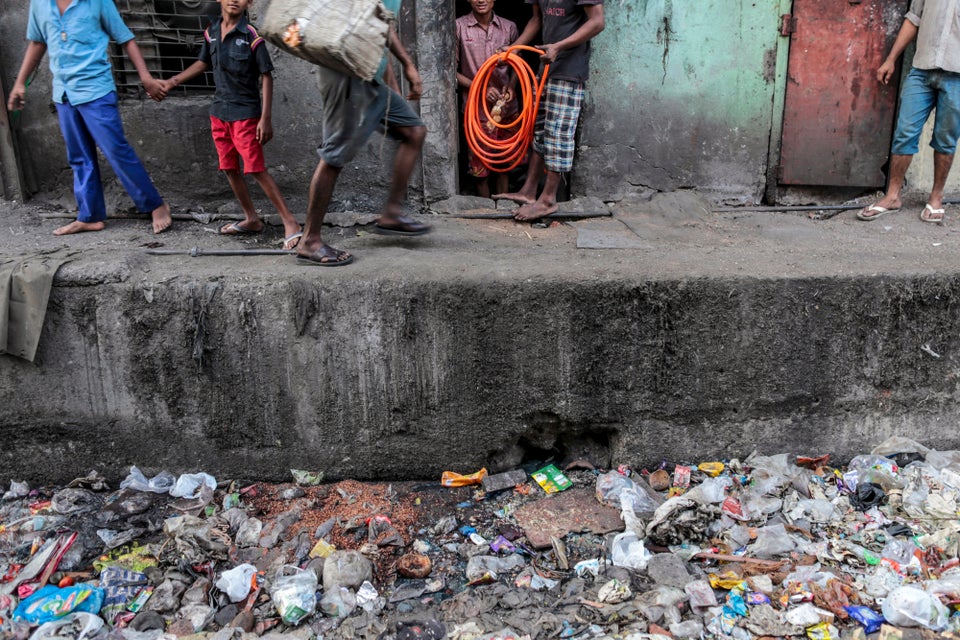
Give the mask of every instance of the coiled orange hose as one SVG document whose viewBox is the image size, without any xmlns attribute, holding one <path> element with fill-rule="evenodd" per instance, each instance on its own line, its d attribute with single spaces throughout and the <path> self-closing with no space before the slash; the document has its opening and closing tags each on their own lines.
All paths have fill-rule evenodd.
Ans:
<svg viewBox="0 0 960 640">
<path fill-rule="evenodd" d="M 538 83 L 535 72 L 517 52 L 523 49 L 542 55 L 543 50 L 523 45 L 510 47 L 505 51 L 490 57 L 477 71 L 469 90 L 465 107 L 464 124 L 467 143 L 481 163 L 491 171 L 502 173 L 512 170 L 523 162 L 532 141 L 538 107 L 549 69 L 547 64 Z M 521 94 L 520 101 L 521 107 L 517 116 L 513 121 L 505 123 L 495 121 L 489 109 L 486 99 L 489 84 L 496 68 L 500 64 L 507 64 L 517 76 Z M 485 126 L 486 122 L 500 129 L 518 127 L 516 132 L 508 138 L 499 141 L 490 136 Z M 481 118 L 481 113 L 486 116 L 486 121 Z"/>
</svg>

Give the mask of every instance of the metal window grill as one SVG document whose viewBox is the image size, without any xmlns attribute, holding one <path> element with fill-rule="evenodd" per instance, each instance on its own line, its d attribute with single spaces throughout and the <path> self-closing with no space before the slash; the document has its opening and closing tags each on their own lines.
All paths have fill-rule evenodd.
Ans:
<svg viewBox="0 0 960 640">
<path fill-rule="evenodd" d="M 220 11 L 219 4 L 214 0 L 114 0 L 128 27 L 133 31 L 147 66 L 153 76 L 159 79 L 165 79 L 182 71 L 196 61 L 203 39 L 203 31 Z M 127 98 L 146 98 L 136 70 L 119 45 L 114 43 L 110 47 L 118 95 Z M 214 89 L 212 73 L 208 71 L 194 79 L 179 86 L 177 92 L 183 94 L 211 93 Z"/>
</svg>

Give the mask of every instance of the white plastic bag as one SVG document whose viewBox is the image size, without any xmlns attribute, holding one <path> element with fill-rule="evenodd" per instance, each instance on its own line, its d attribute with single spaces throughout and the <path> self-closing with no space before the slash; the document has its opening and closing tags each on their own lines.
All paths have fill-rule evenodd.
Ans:
<svg viewBox="0 0 960 640">
<path fill-rule="evenodd" d="M 947 624 L 948 612 L 945 606 L 940 602 L 939 598 L 917 587 L 908 585 L 896 588 L 889 593 L 882 604 L 882 613 L 884 617 L 891 625 L 907 627 L 923 626 L 935 630 L 940 630 Z"/>
<path fill-rule="evenodd" d="M 182 497 L 192 499 L 200 497 L 202 488 L 206 486 L 212 491 L 216 489 L 217 483 L 214 477 L 206 473 L 201 473 L 192 474 L 182 474 L 176 481 L 175 485 L 169 490 L 169 494 L 174 497 Z"/>
<path fill-rule="evenodd" d="M 256 567 L 250 564 L 242 564 L 223 572 L 215 584 L 218 589 L 226 594 L 233 603 L 239 602 L 248 596 L 251 589 L 251 580 L 257 571 Z"/>
<path fill-rule="evenodd" d="M 121 489 L 129 488 L 138 491 L 150 492 L 163 494 L 168 493 L 175 483 L 176 479 L 174 475 L 166 471 L 162 471 L 152 478 L 148 479 L 136 466 L 131 466 L 129 474 L 120 484 Z"/>
<path fill-rule="evenodd" d="M 633 531 L 628 530 L 616 535 L 612 543 L 612 559 L 615 566 L 625 567 L 640 570 L 645 569 L 652 555 L 645 547 L 643 540 L 639 539 Z"/>
</svg>

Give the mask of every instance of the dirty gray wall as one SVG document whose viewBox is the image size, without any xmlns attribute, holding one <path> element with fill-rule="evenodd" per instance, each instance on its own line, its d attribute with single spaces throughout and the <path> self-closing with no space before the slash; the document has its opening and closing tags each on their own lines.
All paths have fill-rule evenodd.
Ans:
<svg viewBox="0 0 960 640">
<path fill-rule="evenodd" d="M 438 478 L 442 470 L 507 469 L 536 456 L 562 456 L 582 445 L 601 466 L 624 461 L 648 467 L 667 459 L 743 457 L 752 451 L 830 453 L 840 461 L 895 433 L 917 434 L 945 449 L 960 447 L 957 427 L 959 328 L 955 311 L 960 289 L 956 276 L 767 279 L 731 278 L 650 281 L 612 275 L 578 280 L 508 273 L 480 278 L 438 272 L 428 279 L 400 273 L 297 275 L 194 276 L 138 257 L 118 271 L 95 265 L 62 267 L 53 291 L 36 363 L 0 356 L 0 396 L 8 410 L 0 418 L 0 480 L 65 481 L 95 468 L 119 478 L 130 464 L 181 471 L 202 469 L 220 476 L 283 479 L 288 468 L 323 469 L 330 478 Z M 933 358 L 921 346 L 932 342 L 943 357 Z"/>
<path fill-rule="evenodd" d="M 174 96 L 159 104 L 145 98 L 124 98 L 121 109 L 128 138 L 139 153 L 157 186 L 176 205 L 186 208 L 206 201 L 231 200 L 228 184 L 218 173 L 216 155 L 210 135 L 208 112 L 210 94 L 191 97 Z M 423 61 L 418 61 L 427 89 L 420 105 L 430 132 L 421 167 L 413 178 L 410 199 L 415 205 L 449 196 L 456 188 L 455 166 L 450 166 L 451 118 L 446 114 L 456 111 L 453 58 L 436 54 L 438 50 L 452 49 L 453 7 L 439 0 L 408 0 L 403 4 L 398 29 L 413 57 L 420 58 L 418 47 L 424 49 Z M 315 67 L 269 46 L 275 66 L 274 138 L 265 148 L 268 167 L 289 200 L 305 201 L 308 183 L 317 163 L 316 149 L 321 133 L 318 120 Z M 28 93 L 28 104 L 15 127 L 21 150 L 21 161 L 31 191 L 62 194 L 59 201 L 70 204 L 71 176 L 50 95 L 50 74 L 46 57 Z M 381 205 L 388 182 L 394 144 L 375 133 L 357 159 L 343 170 L 332 207 L 343 210 L 374 211 Z M 24 53 L 28 0 L 9 0 L 0 4 L 0 62 L 5 90 L 11 88 Z M 261 1 L 252 10 L 253 21 L 268 3 Z"/>
</svg>

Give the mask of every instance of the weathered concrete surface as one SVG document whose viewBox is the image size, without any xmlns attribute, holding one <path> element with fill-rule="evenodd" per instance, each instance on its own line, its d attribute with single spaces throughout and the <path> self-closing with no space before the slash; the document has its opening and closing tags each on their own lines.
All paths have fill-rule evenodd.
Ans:
<svg viewBox="0 0 960 640">
<path fill-rule="evenodd" d="M 51 251 L 72 253 L 55 281 L 37 363 L 0 356 L 0 478 L 61 481 L 95 468 L 117 478 L 133 462 L 149 470 L 203 470 L 226 476 L 286 477 L 289 467 L 323 468 L 332 478 L 437 478 L 443 469 L 500 471 L 530 457 L 588 452 L 598 464 L 742 456 L 754 451 L 853 454 L 892 434 L 908 435 L 938 448 L 957 448 L 960 276 L 955 212 L 948 212 L 948 227 L 925 226 L 912 211 L 867 224 L 847 213 L 828 221 L 769 214 L 710 215 L 692 198 L 673 196 L 621 205 L 612 224 L 627 225 L 651 245 L 645 250 L 578 251 L 572 227 L 535 229 L 508 221 L 458 220 L 435 216 L 436 233 L 419 240 L 395 240 L 331 228 L 329 240 L 359 256 L 354 266 L 332 270 L 299 266 L 289 256 L 202 258 L 145 256 L 141 245 L 159 239 L 168 248 L 276 247 L 280 229 L 244 241 L 216 236 L 214 225 L 180 222 L 172 233 L 154 238 L 143 221 L 113 220 L 105 232 L 56 239 L 49 232 L 63 220 L 40 219 L 36 210 L 1 208 L 0 254 L 6 256 Z"/>
<path fill-rule="evenodd" d="M 777 48 L 786 44 L 778 34 L 780 15 L 789 12 L 790 3 L 782 0 L 747 1 L 713 0 L 694 3 L 680 3 L 665 0 L 605 4 L 606 30 L 596 37 L 573 186 L 576 193 L 601 196 L 605 199 L 631 185 L 666 190 L 693 186 L 711 192 L 715 198 L 758 203 L 763 194 L 771 133 L 774 123 L 773 110 Z"/>
</svg>

